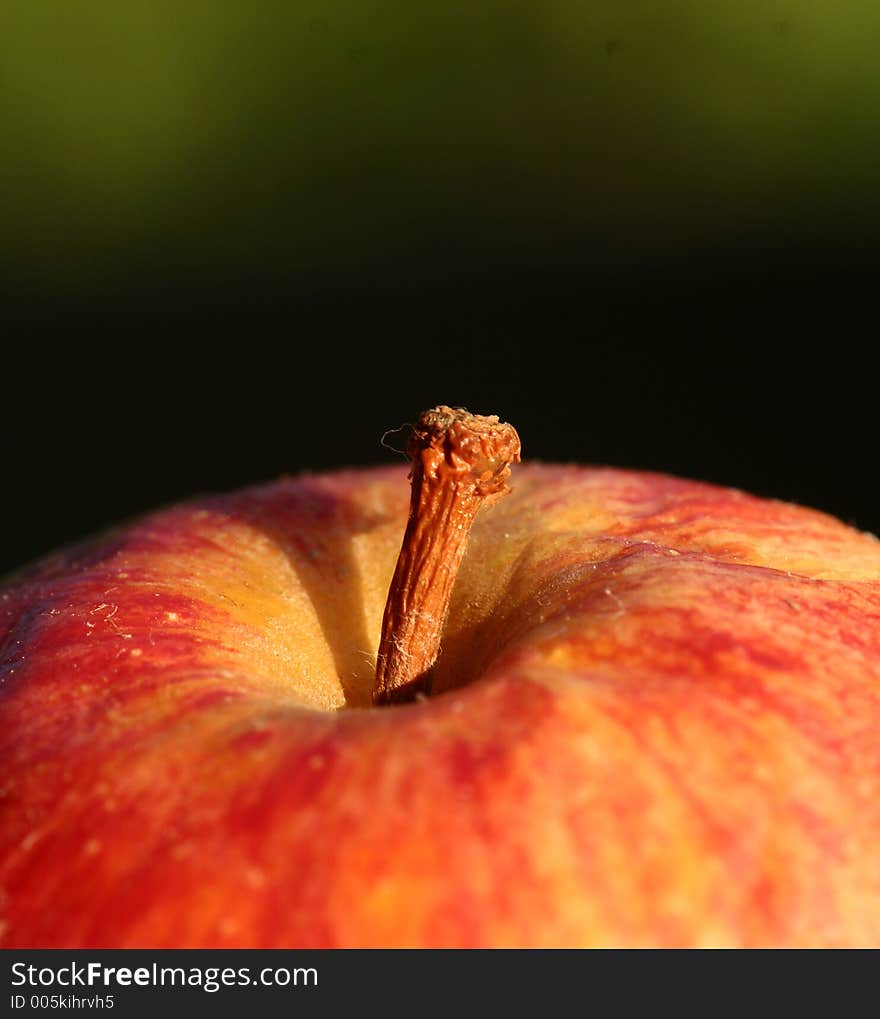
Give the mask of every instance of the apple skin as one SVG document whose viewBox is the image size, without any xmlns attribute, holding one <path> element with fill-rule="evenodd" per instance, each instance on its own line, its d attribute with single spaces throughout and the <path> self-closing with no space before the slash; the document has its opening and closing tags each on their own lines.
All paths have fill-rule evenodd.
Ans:
<svg viewBox="0 0 880 1019">
<path fill-rule="evenodd" d="M 560 465 L 524 465 L 514 473 L 512 495 L 479 516 L 455 591 L 431 699 L 394 708 L 367 708 L 384 601 L 406 519 L 408 487 L 401 467 L 305 476 L 172 507 L 48 558 L 0 587 L 0 925 L 4 947 L 852 945 L 880 944 L 880 542 L 819 512 L 660 474 Z"/>
</svg>

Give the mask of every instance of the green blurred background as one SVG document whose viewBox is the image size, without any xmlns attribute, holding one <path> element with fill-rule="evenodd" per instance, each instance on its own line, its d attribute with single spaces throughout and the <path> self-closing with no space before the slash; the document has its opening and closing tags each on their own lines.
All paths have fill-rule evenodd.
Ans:
<svg viewBox="0 0 880 1019">
<path fill-rule="evenodd" d="M 4 380 L 13 485 L 3 561 L 12 564 L 119 516 L 206 487 L 226 487 L 299 467 L 382 460 L 376 436 L 434 402 L 465 403 L 518 420 L 533 456 L 611 461 L 692 474 L 822 506 L 867 526 L 879 526 L 873 490 L 853 450 L 875 428 L 864 374 L 844 367 L 876 323 L 872 263 L 880 222 L 880 5 L 874 0 L 530 0 L 404 3 L 159 0 L 4 0 L 0 16 L 0 284 L 9 353 Z M 56 503 L 58 487 L 75 487 L 89 498 Z M 104 435 L 103 453 L 81 453 L 95 433 Z"/>
<path fill-rule="evenodd" d="M 547 0 L 524 2 L 375 3 L 368 0 L 225 2 L 5 0 L 2 18 L 2 216 L 11 271 L 75 286 L 91 284 L 148 256 L 211 272 L 253 266 L 281 274 L 393 263 L 406 254 L 431 263 L 430 238 L 469 261 L 529 261 L 531 246 L 556 234 L 563 245 L 589 227 L 616 254 L 635 243 L 668 249 L 745 226 L 837 225 L 844 217 L 877 219 L 880 172 L 880 7 L 875 0 Z"/>
</svg>

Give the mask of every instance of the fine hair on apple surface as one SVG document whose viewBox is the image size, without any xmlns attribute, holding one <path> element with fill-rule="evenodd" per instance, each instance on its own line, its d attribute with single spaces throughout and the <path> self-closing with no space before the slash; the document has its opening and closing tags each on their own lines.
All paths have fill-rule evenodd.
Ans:
<svg viewBox="0 0 880 1019">
<path fill-rule="evenodd" d="M 418 417 L 407 445 L 410 486 L 402 464 L 297 476 L 170 506 L 53 554 L 0 582 L 0 945 L 10 948 L 668 946 L 866 946 L 880 943 L 880 738 L 880 542 L 817 510 L 660 473 L 573 464 L 523 462 L 516 429 L 497 418 L 439 405 Z"/>
</svg>

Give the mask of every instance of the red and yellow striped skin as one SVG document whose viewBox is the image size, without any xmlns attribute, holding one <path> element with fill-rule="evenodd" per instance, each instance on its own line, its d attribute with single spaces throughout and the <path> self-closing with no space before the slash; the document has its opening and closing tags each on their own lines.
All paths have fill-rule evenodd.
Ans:
<svg viewBox="0 0 880 1019">
<path fill-rule="evenodd" d="M 656 474 L 571 466 L 526 465 L 514 472 L 512 495 L 479 515 L 455 592 L 430 700 L 378 710 L 368 705 L 382 612 L 409 501 L 405 467 L 305 476 L 164 510 L 46 560 L 0 587 L 0 940 L 5 947 L 855 945 L 880 944 L 880 542 L 818 512 Z"/>
</svg>

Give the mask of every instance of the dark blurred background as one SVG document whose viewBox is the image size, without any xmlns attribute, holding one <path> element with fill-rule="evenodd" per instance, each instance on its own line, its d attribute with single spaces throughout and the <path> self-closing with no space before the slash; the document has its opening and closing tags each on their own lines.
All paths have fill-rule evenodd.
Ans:
<svg viewBox="0 0 880 1019">
<path fill-rule="evenodd" d="M 528 457 L 608 463 L 676 472 L 820 507 L 866 529 L 880 531 L 876 494 L 877 376 L 870 359 L 878 337 L 875 257 L 880 231 L 880 8 L 875 0 L 713 0 L 569 0 L 377 2 L 366 0 L 182 2 L 171 0 L 5 0 L 0 15 L 0 370 L 4 424 L 0 572 L 121 518 L 197 492 L 229 488 L 307 469 L 394 461 L 380 436 L 439 401 L 497 414 L 518 425 Z"/>
</svg>

